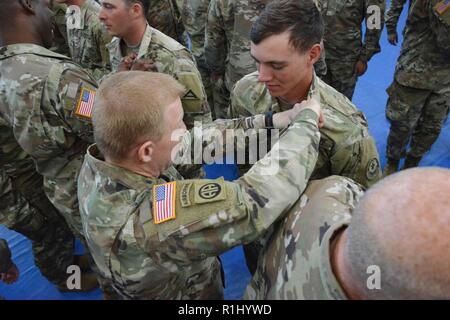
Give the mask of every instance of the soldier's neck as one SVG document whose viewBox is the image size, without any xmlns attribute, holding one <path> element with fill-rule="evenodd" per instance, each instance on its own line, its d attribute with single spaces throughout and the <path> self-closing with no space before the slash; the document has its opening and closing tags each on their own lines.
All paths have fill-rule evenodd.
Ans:
<svg viewBox="0 0 450 320">
<path fill-rule="evenodd" d="M 133 162 L 125 160 L 123 161 L 115 161 L 110 158 L 105 156 L 105 162 L 114 166 L 122 168 L 140 175 L 149 178 L 155 178 L 159 177 L 162 173 L 161 171 L 151 166 L 145 165 L 145 166 L 137 164 Z"/>
<path fill-rule="evenodd" d="M 19 23 L 15 24 L 13 23 L 9 25 L 1 25 L 0 28 L 1 31 L 0 36 L 0 46 L 5 46 L 14 44 L 25 43 L 35 44 L 40 46 L 44 46 L 43 40 L 37 36 L 35 30 L 29 30 L 26 28 L 21 28 Z M 25 26 L 27 22 L 22 22 Z"/>
<path fill-rule="evenodd" d="M 139 21 L 139 23 L 130 24 L 130 28 L 128 33 L 127 31 L 127 35 L 123 37 L 123 40 L 128 47 L 134 47 L 140 45 L 141 42 L 144 36 L 147 26 L 146 20 L 142 20 L 144 21 Z"/>
</svg>

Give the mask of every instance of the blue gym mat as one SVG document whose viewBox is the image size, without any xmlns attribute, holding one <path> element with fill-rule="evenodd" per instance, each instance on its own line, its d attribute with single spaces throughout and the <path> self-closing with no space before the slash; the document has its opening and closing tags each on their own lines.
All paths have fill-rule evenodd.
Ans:
<svg viewBox="0 0 450 320">
<path fill-rule="evenodd" d="M 369 122 L 370 132 L 376 140 L 382 166 L 385 164 L 385 156 L 386 140 L 389 129 L 389 125 L 385 118 L 385 107 L 387 99 L 386 89 L 392 81 L 396 62 L 400 49 L 400 45 L 392 46 L 387 41 L 386 30 L 384 30 L 381 41 L 382 51 L 370 61 L 367 73 L 359 79 L 353 100 L 356 106 L 365 113 Z M 13 258 L 20 271 L 20 278 L 18 282 L 10 286 L 0 283 L 0 295 L 8 299 L 39 299 L 43 300 L 52 299 L 74 300 L 83 299 L 102 299 L 102 293 L 98 290 L 88 293 L 61 293 L 41 275 L 39 270 L 35 266 L 33 260 L 30 241 L 16 233 L 0 226 L 0 238 L 6 238 L 13 253 Z M 221 255 L 224 266 L 227 286 L 225 292 L 225 299 L 241 299 L 246 286 L 250 279 L 250 275 L 246 267 L 241 246 Z M 448 120 L 440 136 L 429 153 L 422 159 L 421 166 L 437 166 L 450 168 L 450 126 Z M 232 165 L 213 165 L 206 167 L 208 177 L 213 178 L 223 176 L 227 179 L 232 179 L 236 177 L 236 168 Z M 401 42 L 401 34 L 405 21 L 406 7 L 399 22 L 399 37 Z M 77 251 L 83 250 L 78 246 Z"/>
</svg>

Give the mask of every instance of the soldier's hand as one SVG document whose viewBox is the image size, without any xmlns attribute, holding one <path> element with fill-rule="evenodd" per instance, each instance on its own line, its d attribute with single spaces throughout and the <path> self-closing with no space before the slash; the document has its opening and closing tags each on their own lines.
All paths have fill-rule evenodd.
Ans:
<svg viewBox="0 0 450 320">
<path fill-rule="evenodd" d="M 397 32 L 393 32 L 395 33 L 389 33 L 388 35 L 388 39 L 389 43 L 393 45 L 397 45 L 398 41 L 398 36 Z"/>
<path fill-rule="evenodd" d="M 368 68 L 367 62 L 366 62 L 359 60 L 358 60 L 355 67 L 357 76 L 362 76 L 367 70 L 367 66 Z"/>
<path fill-rule="evenodd" d="M 0 276 L 0 280 L 6 283 L 7 284 L 12 284 L 18 280 L 19 276 L 19 271 L 16 265 L 14 263 L 9 270 L 5 273 L 1 273 Z"/>
<path fill-rule="evenodd" d="M 131 67 L 131 70 L 138 71 L 157 71 L 153 60 L 149 59 L 138 59 L 134 61 Z"/>
<path fill-rule="evenodd" d="M 136 53 L 132 53 L 122 58 L 122 59 L 118 67 L 118 72 L 125 71 L 129 71 L 131 68 L 137 56 Z"/>
<path fill-rule="evenodd" d="M 292 120 L 294 120 L 300 111 L 304 110 L 305 109 L 309 109 L 315 112 L 318 116 L 318 124 L 319 128 L 323 127 L 324 123 L 324 119 L 320 104 L 317 100 L 313 98 L 309 98 L 309 99 L 296 104 L 294 106 L 291 110 L 295 115 L 294 115 Z"/>
</svg>

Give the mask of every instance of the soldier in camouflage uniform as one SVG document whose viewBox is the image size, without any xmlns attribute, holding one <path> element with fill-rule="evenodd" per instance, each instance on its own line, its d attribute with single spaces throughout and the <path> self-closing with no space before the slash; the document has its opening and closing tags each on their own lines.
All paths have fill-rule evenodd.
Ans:
<svg viewBox="0 0 450 320">
<path fill-rule="evenodd" d="M 222 178 L 214 180 L 183 180 L 172 164 L 171 155 L 178 142 L 170 139 L 172 132 L 185 129 L 180 98 L 184 90 L 174 79 L 164 74 L 139 72 L 130 74 L 119 73 L 104 81 L 97 96 L 94 117 L 94 131 L 97 143 L 89 148 L 79 179 L 79 194 L 83 224 L 90 250 L 101 272 L 112 280 L 117 291 L 126 299 L 217 299 L 223 297 L 219 260 L 215 256 L 243 242 L 251 241 L 269 227 L 302 193 L 316 160 L 319 137 L 317 125 L 320 108 L 318 104 L 307 105 L 300 109 L 291 126 L 279 142 L 279 171 L 272 175 L 267 174 L 267 161 L 258 162 L 247 175 L 234 182 L 225 182 Z M 211 123 L 206 126 L 223 132 L 232 128 L 262 128 L 265 122 L 254 117 L 244 120 L 240 119 Z M 130 104 L 130 118 L 121 119 L 120 99 Z M 172 209 L 161 206 L 160 198 L 165 189 L 173 203 Z M 160 153 L 148 159 L 144 154 L 153 154 L 153 145 Z M 196 136 L 186 132 L 184 136 L 189 141 Z M 186 144 L 182 143 L 178 152 L 184 154 Z M 142 141 L 136 146 L 131 146 L 129 141 Z M 155 89 L 160 83 L 162 88 Z"/>
<path fill-rule="evenodd" d="M 335 176 L 310 183 L 300 199 L 282 221 L 276 223 L 275 232 L 271 235 L 260 257 L 258 269 L 244 295 L 244 299 L 298 299 L 302 300 L 381 299 L 450 299 L 450 278 L 448 240 L 449 224 L 441 222 L 450 219 L 448 195 L 450 184 L 450 170 L 437 168 L 421 168 L 403 171 L 379 182 L 365 194 L 360 186 L 347 178 Z"/>
<path fill-rule="evenodd" d="M 192 128 L 196 120 L 206 123 L 211 121 L 211 114 L 199 71 L 192 56 L 187 49 L 174 40 L 148 25 L 143 14 L 141 18 L 130 21 L 132 13 L 125 0 L 106 0 L 101 3 L 103 7 L 100 13 L 100 19 L 106 26 L 111 35 L 115 36 L 108 46 L 113 71 L 135 70 L 136 66 L 142 63 L 145 69 L 169 74 L 173 76 L 185 86 L 186 92 L 182 100 L 185 113 L 185 121 L 188 128 Z M 145 12 L 148 1 L 136 2 L 132 6 L 138 6 L 141 12 Z M 111 10 L 119 11 L 123 15 L 111 15 Z M 132 56 L 131 63 L 126 63 L 129 56 Z"/>
<path fill-rule="evenodd" d="M 246 75 L 256 70 L 256 64 L 250 54 L 250 35 L 251 27 L 265 7 L 269 0 L 252 0 L 248 1 L 236 0 L 211 0 L 209 9 L 206 30 L 205 53 L 207 63 L 211 70 L 214 88 L 214 96 L 216 113 L 221 117 L 226 118 L 229 112 L 230 94 L 236 82 Z M 319 76 L 325 75 L 326 71 L 325 61 L 321 57 L 316 66 Z"/>
<path fill-rule="evenodd" d="M 310 97 L 314 97 L 320 102 L 323 109 L 325 121 L 321 130 L 322 136 L 318 161 L 311 178 L 320 179 L 332 175 L 340 175 L 350 177 L 365 187 L 369 187 L 381 178 L 379 156 L 373 139 L 370 135 L 365 117 L 348 99 L 326 84 L 315 75 L 313 65 L 320 55 L 320 44 L 323 31 L 323 22 L 319 12 L 312 1 L 304 0 L 297 2 L 285 0 L 270 3 L 252 28 L 252 54 L 259 63 L 259 71 L 246 76 L 237 83 L 232 93 L 230 110 L 232 117 L 247 116 L 268 112 L 278 112 L 290 109 L 294 104 Z M 254 271 L 257 258 L 257 247 L 245 246 L 245 250 L 250 271 Z M 302 43 L 297 47 L 290 46 L 289 37 L 299 37 L 308 47 L 301 47 Z M 241 172 L 248 170 L 249 165 L 239 165 Z M 296 33 L 286 32 L 296 24 Z M 315 27 L 310 29 L 304 28 L 302 24 L 308 24 Z M 316 59 L 307 60 L 308 55 L 314 55 Z M 264 34 L 270 35 L 263 39 Z"/>
<path fill-rule="evenodd" d="M 0 117 L 0 223 L 13 230 L 31 239 L 35 262 L 45 277 L 60 288 L 65 288 L 68 266 L 74 264 L 73 248 L 74 244 L 74 238 L 66 223 L 49 201 L 44 193 L 42 176 L 36 172 L 33 160 L 25 153 L 17 143 L 11 130 Z"/>
<path fill-rule="evenodd" d="M 154 28 L 164 33 L 164 34 L 181 43 L 185 43 L 184 34 L 185 29 L 183 23 L 180 11 L 175 1 L 178 0 L 151 0 L 146 16 L 148 23 Z"/>
<path fill-rule="evenodd" d="M 176 0 L 177 5 L 186 31 L 189 37 L 189 49 L 192 53 L 196 61 L 198 69 L 201 75 L 203 83 L 208 99 L 209 106 L 214 114 L 214 118 L 219 118 L 214 109 L 213 90 L 210 76 L 210 71 L 206 63 L 204 47 L 205 39 L 205 31 L 208 7 L 210 2 L 209 0 Z"/>
<path fill-rule="evenodd" d="M 84 69 L 88 69 L 95 79 L 99 80 L 106 74 L 110 72 L 109 53 L 106 47 L 110 42 L 111 38 L 99 21 L 98 17 L 101 7 L 98 3 L 93 0 L 56 0 L 70 6 L 69 10 L 66 14 L 67 26 L 67 36 L 70 53 L 73 61 L 81 65 Z"/>
<path fill-rule="evenodd" d="M 17 267 L 14 263 L 11 258 L 11 253 L 7 243 L 5 239 L 0 239 L 0 281 L 4 281 L 7 284 L 11 284 L 18 280 L 19 275 L 19 271 Z M 0 300 L 2 299 L 0 296 Z"/>
<path fill-rule="evenodd" d="M 319 4 L 325 24 L 325 30 L 324 41 L 326 56 L 327 74 L 322 79 L 327 83 L 346 96 L 351 100 L 355 89 L 357 78 L 365 73 L 367 69 L 367 65 L 373 55 L 381 51 L 379 40 L 382 32 L 384 19 L 385 0 L 319 0 Z M 366 20 L 366 29 L 363 42 L 362 40 L 362 22 Z"/>
<path fill-rule="evenodd" d="M 51 45 L 50 25 L 45 25 L 49 21 L 41 21 L 42 33 L 23 32 L 11 34 L 2 34 L 2 39 L 9 39 L 13 45 L 8 41 L 1 43 L 0 58 L 0 114 L 12 131 L 22 149 L 34 159 L 37 171 L 44 177 L 45 192 L 51 201 L 65 218 L 75 235 L 82 239 L 81 223 L 79 219 L 76 192 L 76 179 L 86 148 L 93 140 L 88 99 L 95 97 L 96 85 L 95 80 L 67 57 L 52 52 L 42 47 Z M 47 11 L 46 5 L 39 1 L 36 5 L 36 9 Z M 21 24 L 22 29 L 31 28 L 32 18 L 29 24 Z M 22 6 L 17 1 L 13 1 L 10 6 Z M 15 17 L 11 17 L 9 23 L 16 23 Z M 27 39 L 19 39 L 20 35 L 26 35 Z M 50 12 L 44 12 L 50 19 Z"/>
<path fill-rule="evenodd" d="M 50 7 L 53 12 L 52 22 L 53 26 L 52 31 L 53 29 L 53 42 L 50 50 L 55 52 L 66 56 L 70 56 L 70 50 L 68 45 L 67 36 L 66 19 L 65 17 L 67 9 L 67 5 L 60 3 L 56 0 L 50 0 Z"/>
<path fill-rule="evenodd" d="M 275 224 L 275 228 L 261 254 L 257 270 L 246 290 L 244 299 L 254 300 L 269 299 L 294 300 L 333 299 L 345 299 L 346 295 L 334 276 L 329 257 L 333 238 L 339 231 L 348 226 L 353 210 L 363 193 L 363 188 L 348 178 L 337 176 L 332 176 L 321 180 L 315 180 L 310 183 L 301 197 L 283 220 Z"/>
<path fill-rule="evenodd" d="M 425 1 L 414 1 L 411 5 L 404 32 L 404 38 L 400 55 L 398 59 L 393 83 L 387 90 L 389 97 L 386 110 L 386 114 L 391 124 L 387 145 L 387 164 L 385 170 L 386 175 L 396 171 L 402 155 L 406 153 L 404 168 L 414 167 L 418 165 L 424 154 L 429 151 L 431 147 L 438 137 L 442 127 L 447 118 L 450 106 L 450 1 L 427 0 Z M 405 149 L 410 141 L 409 152 Z"/>
<path fill-rule="evenodd" d="M 388 36 L 388 40 L 392 45 L 396 45 L 398 42 L 397 26 L 399 18 L 403 10 L 404 5 L 407 0 L 390 0 L 390 6 L 386 13 L 385 22 L 386 27 Z M 409 1 L 409 5 L 412 3 Z M 409 11 L 409 6 L 408 9 Z"/>
<path fill-rule="evenodd" d="M 231 101 L 231 117 L 243 117 L 270 112 L 278 112 L 290 109 L 294 104 L 310 97 L 314 97 L 319 100 L 324 112 L 324 126 L 320 129 L 322 134 L 319 157 L 312 179 L 320 179 L 332 175 L 343 175 L 353 179 L 367 188 L 381 178 L 381 172 L 379 166 L 379 158 L 373 138 L 369 134 L 365 116 L 345 97 L 319 79 L 315 74 L 311 65 L 300 66 L 298 71 L 289 66 L 282 67 L 295 75 L 305 73 L 304 79 L 300 79 L 305 84 L 286 92 L 271 83 L 276 83 L 275 75 L 271 76 L 265 61 L 260 60 L 260 72 L 255 72 L 246 76 L 237 83 L 233 91 Z M 289 0 L 277 1 L 279 17 L 287 11 L 296 9 L 295 5 L 289 5 Z M 257 47 L 264 48 L 264 54 L 271 54 L 263 46 L 268 37 L 257 44 L 253 43 L 252 53 L 255 57 L 260 51 Z M 290 55 L 298 54 L 298 49 L 292 48 L 287 41 L 281 51 L 287 52 L 291 50 Z M 288 73 L 285 80 L 290 85 L 299 80 Z M 278 86 L 284 86 L 283 79 L 278 82 Z M 289 58 L 279 56 L 280 61 Z M 320 36 L 316 46 L 320 46 Z M 321 23 L 320 17 L 315 17 L 319 20 L 317 24 Z M 288 101 L 289 97 L 293 97 L 292 101 Z M 309 2 L 309 0 L 302 0 L 302 2 Z M 268 23 L 268 29 L 272 27 Z M 254 28 L 260 28 L 257 24 Z M 276 25 L 275 21 L 272 25 Z"/>
<path fill-rule="evenodd" d="M 244 76 L 256 70 L 255 62 L 250 55 L 250 46 L 249 35 L 251 26 L 265 7 L 267 0 L 252 0 L 248 1 L 236 0 L 211 0 L 209 8 L 206 29 L 205 54 L 207 63 L 212 72 L 212 77 L 215 88 L 214 94 L 215 104 L 215 110 L 219 117 L 225 118 L 228 114 L 230 92 L 236 82 Z"/>
</svg>

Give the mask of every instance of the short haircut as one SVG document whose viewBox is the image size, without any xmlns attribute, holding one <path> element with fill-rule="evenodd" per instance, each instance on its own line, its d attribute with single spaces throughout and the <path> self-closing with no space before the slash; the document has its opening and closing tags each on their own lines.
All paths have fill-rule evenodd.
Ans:
<svg viewBox="0 0 450 320">
<path fill-rule="evenodd" d="M 355 209 L 348 233 L 345 250 L 351 276 L 358 290 L 370 299 L 450 299 L 450 199 L 449 195 L 450 185 L 450 170 L 441 168 L 417 168 L 403 171 L 385 178 L 369 189 Z M 380 269 L 381 289 L 371 289 L 367 287 L 367 281 L 371 273 L 366 272 L 369 266 L 376 266 Z"/>
<path fill-rule="evenodd" d="M 134 4 L 135 3 L 139 3 L 141 4 L 143 8 L 143 12 L 144 16 L 146 15 L 149 10 L 150 4 L 150 0 L 124 0 L 128 7 Z"/>
<path fill-rule="evenodd" d="M 266 7 L 252 27 L 250 35 L 251 41 L 256 45 L 265 39 L 273 35 L 277 35 L 289 30 L 291 33 L 289 41 L 292 46 L 300 52 L 303 53 L 311 48 L 315 44 L 320 44 L 322 40 L 324 32 L 324 23 L 321 15 L 313 0 L 272 0 Z"/>
<path fill-rule="evenodd" d="M 166 74 L 140 71 L 131 71 L 127 72 L 119 72 L 110 76 L 102 82 L 98 90 L 94 104 L 93 119 L 94 137 L 99 149 L 103 154 L 114 160 L 123 160 L 131 149 L 148 140 L 159 141 L 164 132 L 164 108 L 173 103 L 184 94 L 185 90 L 174 78 Z"/>
</svg>

